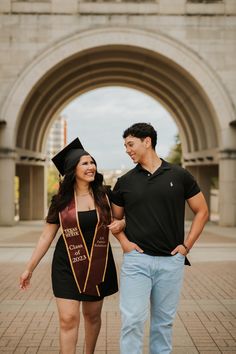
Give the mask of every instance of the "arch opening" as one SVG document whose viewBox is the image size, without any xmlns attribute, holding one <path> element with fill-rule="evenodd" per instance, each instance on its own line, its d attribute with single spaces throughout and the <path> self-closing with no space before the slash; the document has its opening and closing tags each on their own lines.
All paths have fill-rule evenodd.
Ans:
<svg viewBox="0 0 236 354">
<path fill-rule="evenodd" d="M 164 57 L 153 52 L 135 47 L 113 45 L 99 47 L 77 53 L 60 62 L 45 75 L 32 90 L 22 108 L 18 122 L 18 126 L 16 138 L 16 146 L 20 154 L 30 151 L 36 155 L 44 153 L 47 134 L 52 123 L 58 112 L 76 97 L 84 93 L 94 89 L 109 86 L 129 87 L 143 92 L 157 100 L 166 108 L 174 119 L 179 129 L 183 150 L 184 164 L 197 166 L 202 164 L 209 165 L 208 157 L 211 153 L 211 166 L 217 164 L 217 148 L 219 144 L 216 126 L 213 119 L 205 119 L 212 116 L 212 110 L 194 79 L 175 63 Z M 210 200 L 210 187 L 209 182 L 204 182 L 209 190 L 205 193 Z M 19 159 L 17 171 L 21 171 L 20 166 Z M 214 174 L 208 172 L 209 176 Z"/>
<path fill-rule="evenodd" d="M 18 122 L 16 141 L 16 147 L 25 150 L 31 150 L 37 153 L 42 152 L 45 145 L 45 136 L 53 118 L 59 110 L 80 94 L 99 87 L 110 86 L 121 86 L 133 88 L 142 91 L 158 100 L 170 113 L 174 118 L 179 129 L 183 146 L 183 152 L 186 156 L 194 153 L 216 149 L 219 144 L 217 133 L 217 128 L 214 123 L 214 119 L 205 119 L 212 116 L 212 111 L 194 79 L 189 80 L 189 75 L 184 75 L 183 70 L 166 58 L 146 50 L 124 46 L 105 46 L 85 51 L 72 56 L 61 62 L 42 78 L 38 84 L 33 89 L 22 107 Z"/>
<path fill-rule="evenodd" d="M 209 185 L 208 180 L 213 173 L 204 172 L 202 167 L 207 167 L 218 172 L 218 165 L 221 157 L 220 150 L 226 154 L 233 149 L 233 131 L 228 125 L 234 118 L 234 108 L 227 92 L 218 78 L 209 66 L 195 53 L 180 43 L 162 34 L 128 28 L 103 28 L 75 34 L 56 43 L 53 48 L 48 48 L 37 57 L 25 70 L 14 85 L 2 109 L 2 114 L 9 123 L 2 140 L 2 145 L 11 147 L 11 151 L 15 151 L 15 155 L 9 158 L 9 165 L 12 170 L 17 166 L 28 164 L 44 167 L 45 158 L 44 151 L 48 131 L 58 112 L 76 97 L 86 92 L 100 87 L 113 86 L 120 86 L 132 88 L 144 92 L 157 100 L 168 110 L 175 121 L 179 129 L 183 150 L 183 158 L 185 167 L 191 168 L 200 175 L 207 189 Z M 228 205 L 232 204 L 230 194 L 229 193 L 222 207 L 223 218 L 228 219 Z M 231 224 L 236 222 L 232 211 L 230 216 Z M 225 187 L 228 183 L 222 180 Z M 227 161 L 227 166 L 232 163 Z M 9 129 L 14 126 L 14 130 Z"/>
</svg>

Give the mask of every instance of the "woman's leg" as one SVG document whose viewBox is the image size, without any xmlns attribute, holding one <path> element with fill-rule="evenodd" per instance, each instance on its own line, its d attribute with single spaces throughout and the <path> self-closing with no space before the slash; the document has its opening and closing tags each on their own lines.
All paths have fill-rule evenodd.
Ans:
<svg viewBox="0 0 236 354">
<path fill-rule="evenodd" d="M 97 340 L 100 331 L 101 325 L 101 313 L 103 302 L 103 300 L 99 301 L 93 302 L 83 302 L 82 305 L 82 309 L 84 318 L 85 334 L 85 342 L 86 354 L 92 354 L 94 353 Z"/>
<path fill-rule="evenodd" d="M 57 305 L 59 314 L 60 328 L 60 340 L 61 354 L 75 354 L 76 350 L 76 346 L 78 338 L 78 334 L 80 315 L 80 302 L 75 300 L 56 298 Z"/>
</svg>

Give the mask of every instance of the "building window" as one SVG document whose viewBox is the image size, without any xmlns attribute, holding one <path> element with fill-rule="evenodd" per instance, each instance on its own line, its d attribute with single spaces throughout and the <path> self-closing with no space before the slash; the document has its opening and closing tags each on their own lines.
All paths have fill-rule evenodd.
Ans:
<svg viewBox="0 0 236 354">
<path fill-rule="evenodd" d="M 223 0 L 187 0 L 187 3 L 201 3 L 205 4 L 218 3 L 222 3 L 225 1 Z"/>
<path fill-rule="evenodd" d="M 50 0 L 12 0 L 12 2 L 19 2 L 23 3 L 21 2 L 30 3 L 40 3 L 38 2 L 43 3 L 49 3 L 52 1 Z"/>
<path fill-rule="evenodd" d="M 79 0 L 84 3 L 88 2 L 92 3 L 90 2 L 102 3 L 106 2 L 113 3 L 159 3 L 159 0 Z"/>
</svg>

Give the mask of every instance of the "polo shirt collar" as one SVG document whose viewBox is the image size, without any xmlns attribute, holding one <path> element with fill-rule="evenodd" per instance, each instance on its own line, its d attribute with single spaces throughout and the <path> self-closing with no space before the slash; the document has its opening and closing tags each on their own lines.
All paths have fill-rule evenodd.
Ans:
<svg viewBox="0 0 236 354">
<path fill-rule="evenodd" d="M 159 172 L 163 170 L 167 170 L 171 169 L 171 164 L 166 161 L 165 160 L 161 158 L 162 162 L 161 166 L 159 167 L 157 171 L 153 173 L 153 176 L 156 172 L 161 173 Z M 140 165 L 142 164 L 137 164 L 135 168 L 138 171 L 142 171 L 149 172 Z"/>
</svg>

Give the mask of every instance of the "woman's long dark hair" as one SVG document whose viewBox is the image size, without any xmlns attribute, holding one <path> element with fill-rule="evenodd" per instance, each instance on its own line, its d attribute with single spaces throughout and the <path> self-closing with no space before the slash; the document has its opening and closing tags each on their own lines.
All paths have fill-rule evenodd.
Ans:
<svg viewBox="0 0 236 354">
<path fill-rule="evenodd" d="M 63 210 L 67 206 L 74 196 L 74 187 L 76 179 L 75 176 L 75 170 L 76 166 L 68 172 L 60 183 L 58 193 L 54 196 L 53 196 L 51 205 L 47 219 L 53 219 L 57 218 L 59 212 Z M 111 221 L 111 217 L 110 208 L 106 195 L 107 189 L 103 184 L 103 175 L 96 171 L 95 175 L 95 179 L 90 184 L 93 194 L 95 202 L 95 206 L 97 207 L 101 223 L 104 225 L 108 225 Z M 95 160 L 91 157 L 94 162 L 97 168 Z"/>
</svg>

